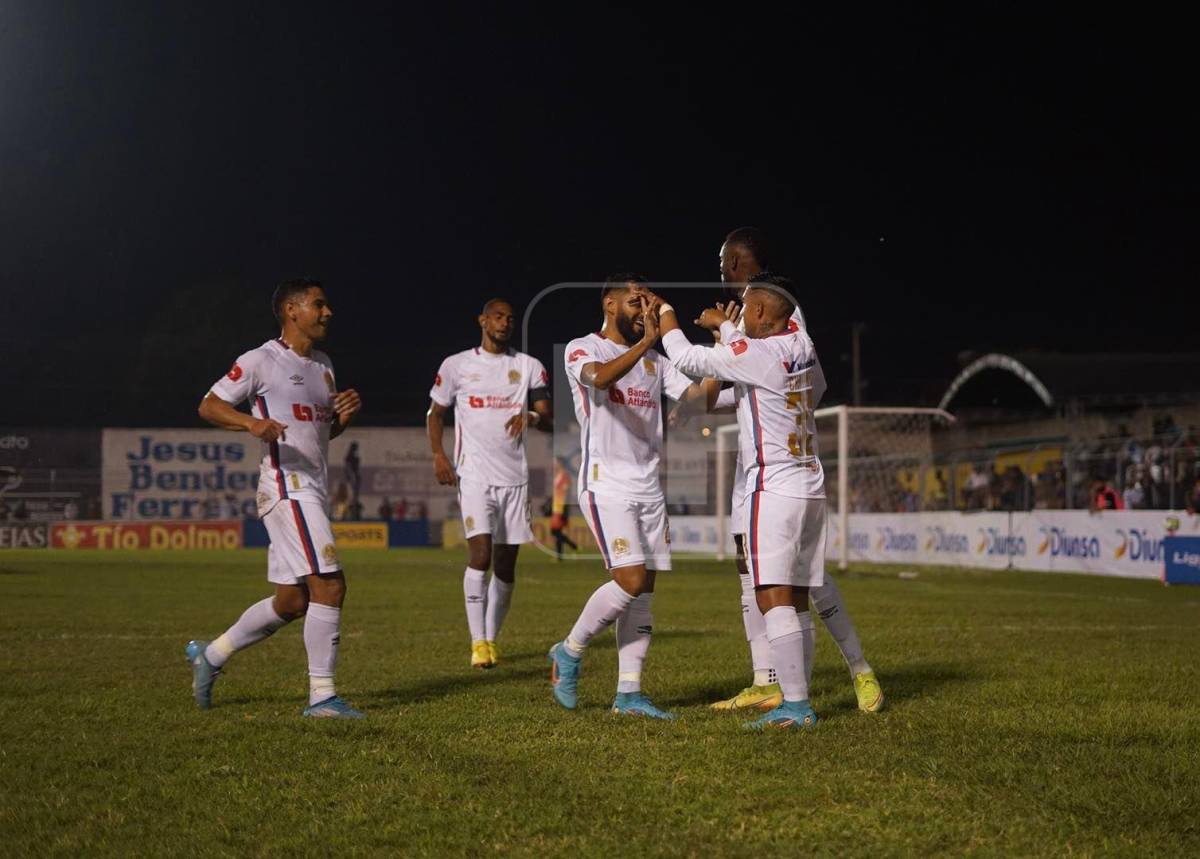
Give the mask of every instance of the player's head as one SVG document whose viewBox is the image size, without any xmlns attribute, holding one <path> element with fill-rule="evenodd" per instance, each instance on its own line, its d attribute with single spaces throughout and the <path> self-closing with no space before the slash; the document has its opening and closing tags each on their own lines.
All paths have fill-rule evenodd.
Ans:
<svg viewBox="0 0 1200 859">
<path fill-rule="evenodd" d="M 499 346 L 507 346 L 511 338 L 514 326 L 514 319 L 512 305 L 507 301 L 500 298 L 493 298 L 484 305 L 478 319 L 484 338 Z"/>
<path fill-rule="evenodd" d="M 732 231 L 726 236 L 719 253 L 721 281 L 728 284 L 743 284 L 766 269 L 768 265 L 766 241 L 761 231 L 753 227 L 742 227 Z M 740 292 L 740 286 L 730 288 Z"/>
<path fill-rule="evenodd" d="M 795 287 L 791 279 L 764 271 L 750 280 L 743 296 L 743 316 L 747 336 L 754 338 L 764 337 L 785 329 L 788 321 L 796 309 L 794 294 Z"/>
<path fill-rule="evenodd" d="M 618 273 L 608 277 L 602 289 L 602 305 L 604 310 L 606 329 L 614 326 L 627 343 L 634 343 L 642 338 L 644 331 L 644 325 L 642 319 L 641 298 L 647 279 L 640 275 L 632 273 Z"/>
<path fill-rule="evenodd" d="M 272 305 L 274 314 L 285 332 L 290 326 L 313 341 L 324 340 L 327 334 L 329 322 L 333 314 L 319 280 L 303 277 L 284 281 L 277 286 L 273 294 Z"/>
</svg>

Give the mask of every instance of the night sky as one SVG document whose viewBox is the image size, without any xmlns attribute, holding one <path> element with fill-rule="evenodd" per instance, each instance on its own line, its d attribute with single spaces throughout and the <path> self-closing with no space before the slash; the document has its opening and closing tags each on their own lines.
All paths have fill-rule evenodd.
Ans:
<svg viewBox="0 0 1200 859">
<path fill-rule="evenodd" d="M 336 316 L 328 347 L 344 383 L 364 394 L 363 424 L 420 423 L 432 374 L 444 355 L 478 343 L 478 307 L 493 294 L 511 298 L 518 310 L 548 285 L 632 269 L 660 281 L 715 281 L 720 240 L 733 227 L 756 224 L 774 244 L 772 268 L 794 277 L 836 401 L 848 396 L 850 324 L 863 321 L 867 403 L 934 403 L 969 350 L 1200 351 L 1197 334 L 1195 74 L 1182 20 L 1078 17 L 1037 7 L 978 6 L 950 17 L 856 6 L 850 19 L 768 16 L 734 5 L 714 14 L 554 9 L 322 9 L 263 4 L 7 2 L 0 7 L 0 240 L 4 418 L 10 425 L 195 425 L 198 399 L 238 354 L 277 333 L 267 305 L 275 282 L 301 273 L 324 279 Z M 591 293 L 585 302 L 550 306 L 535 326 L 532 352 L 549 363 L 551 345 L 596 328 L 599 310 Z"/>
</svg>

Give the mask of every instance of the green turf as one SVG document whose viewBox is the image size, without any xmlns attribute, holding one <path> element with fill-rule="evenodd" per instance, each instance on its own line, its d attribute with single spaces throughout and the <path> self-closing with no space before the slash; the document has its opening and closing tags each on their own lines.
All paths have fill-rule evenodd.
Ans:
<svg viewBox="0 0 1200 859">
<path fill-rule="evenodd" d="M 1022 573 L 921 570 L 917 579 L 900 579 L 894 569 L 864 568 L 841 578 L 842 588 L 888 697 L 888 710 L 875 717 L 857 712 L 849 679 L 830 638 L 819 630 L 812 699 L 822 721 L 813 733 L 745 735 L 736 716 L 710 712 L 705 705 L 749 680 L 735 577 L 726 564 L 682 560 L 658 587 L 654 644 L 643 680 L 656 702 L 679 713 L 675 724 L 616 718 L 607 712 L 615 682 L 615 650 L 609 633 L 586 656 L 578 711 L 559 710 L 548 690 L 544 651 L 565 632 L 603 574 L 595 562 L 557 564 L 526 558 L 502 643 L 502 666 L 485 674 L 469 669 L 458 554 L 418 551 L 346 554 L 349 582 L 338 691 L 370 715 L 363 724 L 302 721 L 306 677 L 299 623 L 233 658 L 207 713 L 194 709 L 182 650 L 188 637 L 214 637 L 266 589 L 263 554 L 0 552 L 0 833 L 10 855 L 200 854 L 661 855 L 1064 854 L 1195 855 L 1200 846 L 1200 715 L 1194 697 L 1200 648 L 1200 592 L 1148 582 Z"/>
</svg>

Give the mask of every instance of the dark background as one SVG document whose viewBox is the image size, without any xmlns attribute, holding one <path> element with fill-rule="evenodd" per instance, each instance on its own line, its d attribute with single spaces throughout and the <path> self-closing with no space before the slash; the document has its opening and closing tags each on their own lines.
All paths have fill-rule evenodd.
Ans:
<svg viewBox="0 0 1200 859">
<path fill-rule="evenodd" d="M 827 403 L 847 398 L 850 324 L 863 321 L 866 403 L 922 404 L 937 400 L 967 350 L 1196 351 L 1195 78 L 1184 21 L 1145 11 L 1135 19 L 987 4 L 939 15 L 857 6 L 845 21 L 803 13 L 786 18 L 732 5 L 712 15 L 601 9 L 346 8 L 307 12 L 291 4 L 27 3 L 0 6 L 0 287 L 3 423 L 36 425 L 190 425 L 200 396 L 236 355 L 275 334 L 267 300 L 276 281 L 301 273 L 323 278 L 337 317 L 328 346 L 343 382 L 364 393 L 364 423 L 420 422 L 432 373 L 444 355 L 478 342 L 478 307 L 493 294 L 511 297 L 519 312 L 545 286 L 632 269 L 663 281 L 716 280 L 718 245 L 732 227 L 757 224 L 773 239 L 772 267 L 794 276 L 832 387 Z M 532 352 L 549 363 L 551 345 L 597 327 L 598 309 L 590 302 L 556 308 L 535 322 Z"/>
</svg>

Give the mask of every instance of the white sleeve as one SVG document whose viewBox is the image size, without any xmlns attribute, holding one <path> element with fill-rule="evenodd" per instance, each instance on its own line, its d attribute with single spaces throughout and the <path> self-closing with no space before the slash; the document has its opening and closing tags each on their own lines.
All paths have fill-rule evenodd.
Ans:
<svg viewBox="0 0 1200 859">
<path fill-rule="evenodd" d="M 537 359 L 530 356 L 528 358 L 529 366 L 529 374 L 528 391 L 531 393 L 536 391 L 543 390 L 547 393 L 547 399 L 549 394 L 550 382 L 549 374 L 543 364 Z"/>
<path fill-rule="evenodd" d="M 240 355 L 226 375 L 213 384 L 210 390 L 223 401 L 235 405 L 252 400 L 261 390 L 258 370 L 261 359 L 258 349 Z"/>
<path fill-rule="evenodd" d="M 714 410 L 725 409 L 731 409 L 736 407 L 736 389 L 731 387 L 721 389 L 713 405 Z"/>
<path fill-rule="evenodd" d="M 659 363 L 662 369 L 662 384 L 663 390 L 670 399 L 679 401 L 694 382 L 681 372 L 669 358 L 660 356 Z"/>
<path fill-rule="evenodd" d="M 457 363 L 454 356 L 450 356 L 443 361 L 435 377 L 434 384 L 430 391 L 430 399 L 446 409 L 453 405 L 457 390 Z"/>
<path fill-rule="evenodd" d="M 663 344 L 670 358 L 681 371 L 695 377 L 710 377 L 728 381 L 758 384 L 765 380 L 769 347 L 761 341 L 756 341 L 737 334 L 731 323 L 725 322 L 721 328 L 722 341 L 710 348 L 691 344 L 681 330 L 675 328 L 663 337 Z"/>
<path fill-rule="evenodd" d="M 588 341 L 584 338 L 578 338 L 569 342 L 564 351 L 564 364 L 567 372 L 574 381 L 585 387 L 591 387 L 582 377 L 582 370 L 584 366 L 602 360 L 593 354 Z"/>
</svg>

